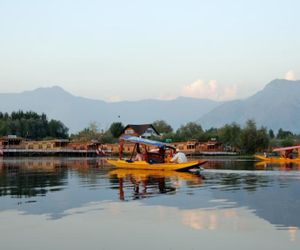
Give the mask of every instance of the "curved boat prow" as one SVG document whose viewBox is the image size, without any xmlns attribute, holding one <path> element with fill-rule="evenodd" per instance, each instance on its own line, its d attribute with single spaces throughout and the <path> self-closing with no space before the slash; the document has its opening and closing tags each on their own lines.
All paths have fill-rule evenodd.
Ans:
<svg viewBox="0 0 300 250">
<path fill-rule="evenodd" d="M 176 170 L 177 171 L 183 172 L 185 171 L 189 171 L 190 169 L 199 168 L 201 168 L 199 167 L 203 165 L 207 162 L 206 160 L 202 160 L 202 161 L 195 162 L 195 164 L 193 165 L 191 165 L 185 168 L 181 168 Z"/>
<path fill-rule="evenodd" d="M 255 157 L 256 158 L 263 161 L 267 161 L 270 159 L 266 157 L 265 156 L 256 154 Z"/>
</svg>

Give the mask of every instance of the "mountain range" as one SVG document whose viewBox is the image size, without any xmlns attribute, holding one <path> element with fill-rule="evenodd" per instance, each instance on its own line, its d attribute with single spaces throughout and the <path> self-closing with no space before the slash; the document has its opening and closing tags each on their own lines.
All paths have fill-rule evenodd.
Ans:
<svg viewBox="0 0 300 250">
<path fill-rule="evenodd" d="M 90 122 L 97 122 L 102 129 L 107 129 L 111 123 L 120 121 L 124 124 L 134 124 L 151 123 L 156 120 L 165 120 L 175 128 L 178 128 L 180 125 L 190 121 L 196 121 L 198 118 L 219 105 L 220 103 L 212 100 L 181 97 L 169 101 L 149 99 L 150 100 L 112 102 L 108 102 L 75 96 L 67 92 L 58 86 L 47 88 L 39 88 L 32 91 L 27 91 L 20 93 L 12 93 L 0 94 L 0 112 L 10 112 L 20 110 L 27 111 L 31 110 L 40 113 L 45 113 L 49 118 L 61 120 L 70 130 L 71 133 L 76 132 L 88 126 Z"/>
<path fill-rule="evenodd" d="M 292 81 L 280 79 L 276 79 L 267 84 L 263 89 L 252 96 L 243 100 L 236 100 L 224 103 L 203 115 L 198 121 L 201 124 L 205 127 L 219 127 L 229 123 L 235 122 L 243 125 L 249 119 L 254 119 L 258 126 L 264 126 L 268 128 L 271 128 L 276 131 L 280 128 L 292 131 L 296 133 L 300 133 L 300 81 Z"/>
<path fill-rule="evenodd" d="M 156 120 L 164 120 L 170 124 L 176 129 L 181 125 L 191 121 L 200 123 L 204 128 L 219 127 L 227 123 L 235 122 L 243 125 L 247 119 L 254 119 L 259 126 L 264 126 L 277 130 L 281 128 L 295 132 L 300 133 L 300 81 L 292 81 L 277 79 L 267 84 L 265 88 L 252 96 L 242 100 L 237 100 L 225 102 L 219 102 L 206 99 L 202 99 L 182 97 L 172 100 L 158 100 L 152 99 L 137 101 L 108 102 L 75 96 L 69 93 L 57 86 L 46 88 L 39 88 L 32 91 L 27 91 L 20 93 L 4 93 L 0 94 L 0 112 L 10 112 L 20 110 L 27 111 L 31 110 L 40 113 L 45 113 L 50 118 L 61 120 L 66 126 L 70 128 L 70 132 L 76 132 L 88 126 L 90 122 L 97 122 L 102 129 L 107 129 L 112 122 L 120 121 L 124 124 L 134 124 L 151 123 Z"/>
</svg>

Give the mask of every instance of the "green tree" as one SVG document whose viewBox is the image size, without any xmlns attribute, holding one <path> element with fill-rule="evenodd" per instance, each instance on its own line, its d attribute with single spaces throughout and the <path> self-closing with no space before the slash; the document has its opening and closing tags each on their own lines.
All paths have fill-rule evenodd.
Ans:
<svg viewBox="0 0 300 250">
<path fill-rule="evenodd" d="M 117 141 L 117 139 L 113 137 L 113 136 L 109 130 L 107 131 L 102 135 L 101 140 L 102 143 L 116 143 Z"/>
<path fill-rule="evenodd" d="M 52 119 L 49 123 L 48 128 L 48 133 L 47 133 L 49 137 L 56 138 L 60 138 L 64 139 L 68 138 L 68 129 L 61 121 L 55 120 Z"/>
<path fill-rule="evenodd" d="M 294 141 L 292 137 L 288 137 L 280 141 L 280 146 L 284 147 L 293 146 L 294 146 Z"/>
<path fill-rule="evenodd" d="M 256 124 L 254 120 L 248 120 L 244 129 L 242 130 L 241 135 L 241 149 L 246 153 L 255 153 L 256 151 L 257 146 L 256 143 L 257 131 Z"/>
<path fill-rule="evenodd" d="M 261 127 L 258 131 L 257 129 L 256 142 L 256 151 L 261 151 L 267 148 L 268 147 L 270 142 L 269 135 L 266 128 L 265 127 Z"/>
<path fill-rule="evenodd" d="M 267 131 L 267 129 L 263 127 L 258 130 L 257 129 L 256 124 L 254 120 L 248 120 L 244 129 L 242 130 L 241 135 L 241 149 L 246 153 L 254 153 L 257 151 L 263 150 L 268 147 L 269 143 L 269 137 Z"/>
<path fill-rule="evenodd" d="M 114 138 L 118 138 L 121 134 L 124 128 L 124 125 L 120 122 L 115 122 L 113 123 L 112 123 L 109 129 L 109 130 L 111 134 Z"/>
<path fill-rule="evenodd" d="M 270 138 L 270 139 L 274 139 L 275 137 L 275 136 L 274 132 L 271 128 L 268 133 Z"/>
<path fill-rule="evenodd" d="M 2 112 L 0 115 L 0 136 L 10 134 L 14 134 L 22 137 L 34 139 L 42 139 L 47 137 L 64 138 L 68 138 L 68 129 L 62 122 L 54 120 L 49 122 L 45 114 L 40 115 L 34 112 L 30 111 L 29 112 L 17 111 L 18 112 L 13 112 L 9 115 L 8 113 L 3 114 Z"/>
<path fill-rule="evenodd" d="M 213 127 L 209 129 L 204 132 L 199 136 L 198 140 L 203 141 L 207 141 L 213 139 L 211 138 L 218 139 L 219 139 L 219 129 L 215 128 L 214 129 Z"/>
<path fill-rule="evenodd" d="M 286 131 L 281 128 L 278 130 L 277 137 L 277 139 L 285 139 L 289 137 L 292 137 L 293 135 L 294 134 L 290 131 Z"/>
<path fill-rule="evenodd" d="M 241 128 L 238 124 L 234 123 L 230 124 L 227 124 L 223 127 L 219 129 L 219 137 L 221 142 L 225 144 L 224 145 L 231 147 L 240 147 L 241 141 L 241 133 L 242 129 Z"/>
<path fill-rule="evenodd" d="M 152 124 L 157 131 L 161 134 L 168 134 L 173 132 L 173 129 L 166 121 L 162 120 L 157 120 L 152 123 Z"/>
<path fill-rule="evenodd" d="M 194 122 L 190 122 L 185 125 L 183 125 L 176 131 L 176 135 L 175 136 L 176 140 L 181 141 L 189 140 L 194 139 L 198 139 L 202 137 L 203 135 L 203 131 L 202 126 Z"/>
<path fill-rule="evenodd" d="M 70 137 L 75 140 L 84 141 L 99 140 L 99 142 L 102 138 L 102 134 L 99 129 L 96 123 L 94 122 L 91 122 L 87 128 L 85 128 L 76 134 L 74 134 Z"/>
</svg>

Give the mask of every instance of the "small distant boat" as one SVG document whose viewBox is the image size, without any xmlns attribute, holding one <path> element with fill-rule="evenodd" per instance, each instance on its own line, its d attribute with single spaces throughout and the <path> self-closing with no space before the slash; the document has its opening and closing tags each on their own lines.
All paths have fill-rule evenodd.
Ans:
<svg viewBox="0 0 300 250">
<path fill-rule="evenodd" d="M 175 152 L 176 148 L 169 144 L 157 141 L 142 138 L 133 136 L 124 135 L 120 139 L 120 159 L 115 159 L 107 160 L 108 163 L 118 168 L 135 169 L 155 170 L 178 171 L 186 171 L 190 169 L 198 167 L 206 162 L 205 160 L 184 162 L 185 163 L 176 163 L 166 162 L 163 154 L 158 152 L 154 153 L 154 152 L 147 152 L 147 146 L 155 146 L 161 149 L 166 150 L 170 150 Z M 136 143 L 131 156 L 129 160 L 122 159 L 123 146 L 125 142 Z M 147 159 L 137 161 L 133 160 L 133 155 L 140 144 L 144 146 L 144 149 L 146 153 Z"/>
<path fill-rule="evenodd" d="M 298 163 L 296 162 L 300 163 L 300 156 L 299 158 L 300 152 L 300 145 L 296 146 L 295 146 L 276 148 L 272 151 L 274 152 L 278 152 L 281 154 L 278 156 L 270 155 L 266 154 L 262 155 L 255 155 L 256 158 L 262 161 L 272 162 L 277 163 L 294 163 L 292 162 Z M 297 150 L 298 151 L 298 155 L 297 157 L 293 157 L 293 152 Z"/>
<path fill-rule="evenodd" d="M 266 157 L 262 155 L 255 155 L 256 158 L 262 161 L 265 161 L 277 163 L 277 162 L 280 163 L 299 162 L 300 164 L 300 158 L 296 158 L 292 159 L 283 157 Z"/>
</svg>

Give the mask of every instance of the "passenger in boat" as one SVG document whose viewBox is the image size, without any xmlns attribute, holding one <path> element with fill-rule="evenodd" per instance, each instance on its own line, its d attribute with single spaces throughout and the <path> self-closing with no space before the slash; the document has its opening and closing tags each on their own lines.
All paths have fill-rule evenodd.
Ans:
<svg viewBox="0 0 300 250">
<path fill-rule="evenodd" d="M 182 152 L 177 149 L 176 148 L 176 153 L 170 161 L 170 162 L 177 163 L 184 163 L 188 161 L 186 155 Z"/>
<path fill-rule="evenodd" d="M 142 154 L 140 149 L 139 144 L 136 149 L 137 154 L 136 155 L 134 159 L 134 161 L 144 161 L 145 159 L 144 155 Z"/>
<path fill-rule="evenodd" d="M 158 153 L 159 153 L 163 158 L 165 154 L 165 150 L 166 151 L 164 147 L 159 147 Z"/>
<path fill-rule="evenodd" d="M 156 149 L 152 149 L 149 153 L 148 151 L 147 158 L 149 163 L 151 164 L 164 163 L 165 161 L 165 149 L 164 147 L 160 147 Z"/>
</svg>

